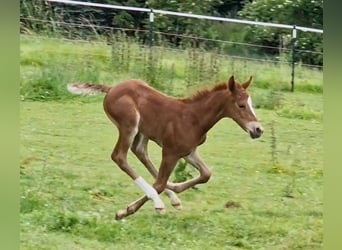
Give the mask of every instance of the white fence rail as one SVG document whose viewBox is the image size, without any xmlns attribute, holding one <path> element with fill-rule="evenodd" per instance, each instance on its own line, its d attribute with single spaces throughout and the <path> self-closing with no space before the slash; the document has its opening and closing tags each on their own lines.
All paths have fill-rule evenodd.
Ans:
<svg viewBox="0 0 342 250">
<path fill-rule="evenodd" d="M 292 39 L 293 43 L 292 54 L 292 61 L 291 84 L 291 91 L 294 91 L 294 83 L 295 59 L 297 39 L 297 31 L 310 32 L 323 34 L 323 29 L 319 29 L 307 27 L 299 26 L 295 25 L 283 24 L 264 22 L 244 20 L 238 19 L 218 17 L 178 12 L 161 10 L 150 8 L 145 8 L 125 6 L 105 4 L 88 2 L 77 1 L 69 0 L 47 0 L 45 1 L 65 4 L 85 6 L 103 8 L 121 10 L 125 10 L 143 12 L 149 13 L 150 28 L 149 32 L 150 36 L 150 46 L 153 46 L 154 37 L 154 27 L 154 15 L 157 14 L 176 16 L 192 18 L 215 21 L 235 23 L 250 25 L 262 26 L 279 28 L 288 29 L 292 30 Z"/>
<path fill-rule="evenodd" d="M 177 16 L 193 18 L 201 19 L 218 21 L 245 24 L 263 26 L 282 28 L 289 29 L 295 29 L 307 32 L 323 33 L 323 29 L 318 29 L 312 28 L 293 25 L 263 22 L 244 20 L 229 18 L 218 17 L 202 15 L 186 13 L 177 12 L 161 10 L 155 9 L 124 6 L 105 4 L 86 2 L 67 0 L 46 0 L 50 2 L 55 2 L 74 5 L 78 5 L 94 7 L 114 9 L 135 11 L 151 13 L 152 17 L 150 17 L 150 20 L 153 21 L 153 13 L 160 14 Z"/>
</svg>

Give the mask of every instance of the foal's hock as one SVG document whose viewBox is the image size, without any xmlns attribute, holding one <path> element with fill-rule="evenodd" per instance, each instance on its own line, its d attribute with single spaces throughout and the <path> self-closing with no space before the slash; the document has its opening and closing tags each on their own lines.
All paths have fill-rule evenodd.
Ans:
<svg viewBox="0 0 342 250">
<path fill-rule="evenodd" d="M 206 139 L 206 133 L 220 120 L 226 117 L 232 119 L 254 139 L 262 135 L 263 129 L 257 119 L 252 106 L 252 101 L 246 90 L 251 83 L 252 77 L 243 83 L 238 83 L 232 75 L 227 82 L 217 84 L 213 88 L 202 90 L 187 98 L 176 98 L 168 96 L 154 89 L 141 80 L 128 80 L 111 87 L 103 85 L 84 83 L 72 83 L 68 85 L 68 91 L 77 94 L 106 93 L 103 103 L 105 113 L 118 129 L 119 137 L 112 153 L 111 158 L 124 172 L 128 174 L 145 194 L 140 198 L 129 205 L 126 209 L 120 210 L 116 213 L 116 219 L 121 219 L 136 212 L 145 202 L 151 199 L 157 212 L 166 213 L 165 206 L 159 195 L 163 190 L 169 197 L 174 208 L 181 208 L 181 202 L 176 194 L 201 183 L 206 183 L 211 175 L 211 171 L 198 154 L 196 150 L 198 146 L 204 143 Z M 182 157 L 199 171 L 200 175 L 192 179 L 179 183 L 168 182 L 169 177 L 177 162 Z M 127 153 L 130 148 L 155 179 L 153 186 L 146 182 L 132 167 L 127 160 Z M 156 142 L 162 149 L 162 159 L 158 171 L 148 157 L 147 146 L 149 140 Z"/>
</svg>

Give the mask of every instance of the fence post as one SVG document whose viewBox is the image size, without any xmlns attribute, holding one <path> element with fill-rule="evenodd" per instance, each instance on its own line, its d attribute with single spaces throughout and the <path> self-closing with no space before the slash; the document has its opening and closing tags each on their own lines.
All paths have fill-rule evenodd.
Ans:
<svg viewBox="0 0 342 250">
<path fill-rule="evenodd" d="M 150 47 L 152 47 L 154 43 L 154 14 L 153 9 L 150 9 L 149 19 L 150 23 L 149 28 L 149 43 Z"/>
<path fill-rule="evenodd" d="M 296 50 L 297 38 L 297 34 L 296 25 L 294 25 L 292 31 L 292 63 L 291 84 L 291 92 L 294 92 L 294 81 L 295 71 L 295 67 L 296 55 L 295 57 Z"/>
</svg>

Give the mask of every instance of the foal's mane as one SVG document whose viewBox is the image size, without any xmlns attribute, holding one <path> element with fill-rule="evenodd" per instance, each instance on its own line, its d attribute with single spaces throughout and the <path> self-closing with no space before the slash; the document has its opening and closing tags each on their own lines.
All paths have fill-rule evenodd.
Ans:
<svg viewBox="0 0 342 250">
<path fill-rule="evenodd" d="M 178 99 L 185 103 L 188 103 L 200 100 L 206 97 L 209 93 L 222 90 L 228 89 L 228 84 L 225 82 L 219 82 L 221 83 L 217 83 L 214 87 L 208 89 L 208 88 L 203 89 L 196 92 L 196 93 L 189 97 L 183 98 Z"/>
</svg>

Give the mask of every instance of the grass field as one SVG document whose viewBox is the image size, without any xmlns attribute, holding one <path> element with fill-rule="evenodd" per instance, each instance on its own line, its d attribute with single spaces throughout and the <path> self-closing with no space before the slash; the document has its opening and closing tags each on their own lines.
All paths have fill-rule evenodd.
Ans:
<svg viewBox="0 0 342 250">
<path fill-rule="evenodd" d="M 136 43 L 118 42 L 110 46 L 105 41 L 97 41 L 89 42 L 64 40 L 31 36 L 21 36 L 21 55 L 20 59 L 21 71 L 21 93 L 22 99 L 39 100 L 59 100 L 71 96 L 66 93 L 65 86 L 66 82 L 80 81 L 113 84 L 128 78 L 139 78 L 147 81 L 171 95 L 181 96 L 194 90 L 200 85 L 206 85 L 227 79 L 233 73 L 240 82 L 247 80 L 251 74 L 254 78 L 253 85 L 263 89 L 290 90 L 291 66 L 282 62 L 278 63 L 238 59 L 233 58 L 228 55 L 223 56 L 212 53 L 208 53 L 190 48 L 186 50 L 172 50 L 165 48 L 154 48 L 152 55 L 147 47 L 139 47 Z M 323 93 L 323 74 L 321 70 L 308 68 L 297 65 L 295 72 L 295 91 L 310 93 Z"/>
<path fill-rule="evenodd" d="M 130 249 L 134 247 L 138 249 L 200 249 L 204 245 L 212 249 L 321 249 L 322 242 L 322 122 L 313 120 L 292 119 L 277 117 L 276 127 L 277 145 L 277 165 L 273 166 L 271 161 L 270 134 L 266 132 L 263 138 L 254 142 L 230 120 L 223 120 L 210 131 L 207 143 L 200 148 L 200 152 L 213 171 L 213 177 L 207 185 L 198 186 L 198 190 L 193 190 L 180 194 L 184 207 L 183 211 L 176 211 L 168 204 L 168 213 L 164 216 L 156 215 L 150 201 L 137 213 L 122 223 L 112 220 L 116 210 L 124 208 L 143 193 L 110 161 L 110 154 L 117 136 L 116 131 L 102 112 L 101 102 L 68 102 L 64 103 L 50 102 L 23 102 L 21 106 L 21 231 L 21 249 Z M 256 110 L 263 121 L 266 131 L 270 131 L 269 121 L 275 117 L 271 111 Z M 146 179 L 152 181 L 145 169 L 131 156 L 130 161 Z M 160 157 L 158 147 L 151 143 L 150 150 L 152 160 L 158 164 Z M 225 204 L 229 201 L 240 203 L 241 208 L 226 208 Z"/>
<path fill-rule="evenodd" d="M 109 159 L 117 137 L 117 131 L 102 111 L 102 96 L 68 98 L 57 101 L 32 101 L 23 94 L 20 119 L 21 124 L 20 171 L 21 205 L 20 209 L 21 249 L 204 249 L 265 249 L 270 250 L 291 249 L 323 249 L 323 100 L 321 92 L 306 92 L 304 82 L 302 91 L 281 93 L 281 106 L 266 105 L 268 98 L 272 97 L 270 90 L 257 84 L 250 88 L 255 98 L 256 111 L 265 129 L 265 135 L 257 140 L 252 140 L 231 120 L 222 120 L 209 132 L 207 142 L 199 148 L 200 154 L 213 171 L 213 176 L 208 183 L 179 194 L 184 209 L 179 211 L 172 208 L 166 196 L 161 195 L 167 207 L 167 215 L 157 215 L 150 201 L 135 214 L 122 221 L 113 220 L 116 210 L 124 208 L 144 193 Z M 21 65 L 22 86 L 32 81 L 36 81 L 35 74 L 53 66 L 50 56 L 44 57 L 44 48 L 49 45 L 25 41 L 21 49 L 22 57 Z M 144 178 L 152 182 L 145 168 L 130 153 L 129 160 Z M 158 166 L 160 159 L 160 148 L 150 142 L 149 149 L 151 160 Z M 60 86 L 64 88 L 67 78 L 57 77 L 52 80 L 60 80 Z M 89 80 L 110 79 L 109 75 L 102 72 L 101 76 Z M 60 73 L 70 76 L 71 69 L 66 69 Z M 83 78 L 92 77 L 85 68 Z M 197 175 L 189 167 L 190 174 Z"/>
</svg>

